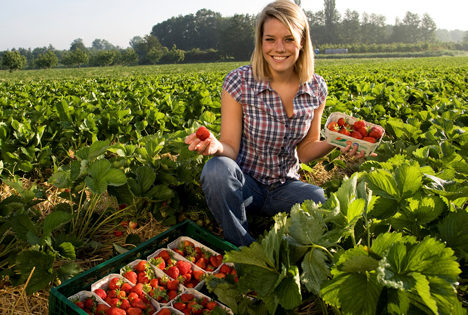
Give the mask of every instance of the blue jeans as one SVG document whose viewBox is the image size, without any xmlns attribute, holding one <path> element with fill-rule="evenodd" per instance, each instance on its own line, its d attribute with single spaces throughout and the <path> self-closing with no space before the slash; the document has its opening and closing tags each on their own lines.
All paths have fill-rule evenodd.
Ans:
<svg viewBox="0 0 468 315">
<path fill-rule="evenodd" d="M 284 184 L 278 183 L 268 185 L 262 184 L 242 171 L 235 161 L 227 157 L 213 157 L 206 162 L 201 175 L 202 186 L 208 207 L 223 231 L 226 240 L 237 246 L 247 246 L 256 240 L 248 232 L 247 214 L 271 216 L 281 212 L 289 213 L 293 205 L 302 203 L 306 200 L 312 200 L 317 203 L 327 201 L 322 188 L 297 180 L 287 180 Z"/>
</svg>

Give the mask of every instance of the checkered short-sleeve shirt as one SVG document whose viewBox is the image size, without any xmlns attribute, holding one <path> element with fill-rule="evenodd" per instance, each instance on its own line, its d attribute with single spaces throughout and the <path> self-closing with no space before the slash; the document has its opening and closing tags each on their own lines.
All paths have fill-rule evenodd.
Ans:
<svg viewBox="0 0 468 315">
<path fill-rule="evenodd" d="M 311 81 L 301 85 L 293 100 L 294 110 L 292 117 L 288 117 L 278 93 L 273 90 L 268 82 L 257 82 L 254 78 L 251 66 L 247 65 L 234 70 L 227 75 L 224 81 L 223 88 L 238 102 L 243 106 L 243 130 L 239 153 L 236 161 L 244 173 L 248 174 L 263 184 L 272 184 L 278 182 L 284 183 L 288 179 L 298 179 L 299 161 L 297 154 L 296 147 L 307 134 L 314 116 L 314 111 L 327 97 L 327 85 L 322 77 L 315 74 Z"/>
</svg>

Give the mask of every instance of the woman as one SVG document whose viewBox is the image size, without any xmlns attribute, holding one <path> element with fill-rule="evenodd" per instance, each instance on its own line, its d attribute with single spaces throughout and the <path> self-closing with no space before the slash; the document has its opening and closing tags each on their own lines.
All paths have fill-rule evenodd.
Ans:
<svg viewBox="0 0 468 315">
<path fill-rule="evenodd" d="M 321 188 L 301 181 L 298 173 L 300 162 L 307 163 L 330 153 L 335 147 L 320 139 L 321 119 L 327 95 L 327 87 L 324 79 L 314 73 L 314 60 L 307 19 L 302 9 L 290 0 L 278 0 L 267 5 L 257 19 L 256 43 L 250 64 L 232 71 L 225 77 L 221 100 L 221 131 L 219 141 L 211 134 L 204 142 L 196 138 L 195 134 L 189 135 L 185 141 L 191 150 L 203 155 L 213 156 L 203 168 L 201 179 L 208 207 L 223 230 L 225 239 L 238 246 L 247 246 L 256 240 L 248 232 L 247 213 L 272 216 L 280 212 L 289 212 L 293 205 L 308 200 L 323 203 L 326 199 Z M 349 146 L 341 150 L 351 156 L 364 157 L 364 152 L 356 153 L 357 146 L 351 150 Z"/>
</svg>

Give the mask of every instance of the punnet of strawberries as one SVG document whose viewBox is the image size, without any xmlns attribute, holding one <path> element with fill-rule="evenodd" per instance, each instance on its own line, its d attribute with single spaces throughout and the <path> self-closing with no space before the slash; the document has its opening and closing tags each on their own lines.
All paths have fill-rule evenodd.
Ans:
<svg viewBox="0 0 468 315">
<path fill-rule="evenodd" d="M 106 302 L 110 306 L 105 311 L 104 309 L 94 314 L 107 315 L 130 315 L 141 314 L 146 315 L 155 313 L 157 309 L 149 299 L 144 289 L 145 287 L 141 282 L 133 286 L 119 277 L 111 277 L 109 281 L 107 290 L 100 288 L 94 289 L 93 292 Z"/>
<path fill-rule="evenodd" d="M 337 121 L 333 121 L 328 123 L 327 127 L 330 131 L 337 132 L 341 134 L 372 143 L 378 142 L 382 137 L 384 130 L 382 127 L 368 124 L 365 120 L 358 120 L 351 124 L 347 118 L 341 117 Z"/>
<path fill-rule="evenodd" d="M 180 295 L 173 303 L 173 307 L 177 310 L 187 315 L 191 315 L 208 314 L 212 312 L 216 307 L 220 307 L 218 303 L 204 296 L 197 297 L 197 296 L 189 292 L 187 292 Z"/>
<path fill-rule="evenodd" d="M 172 279 L 177 279 L 181 284 L 187 288 L 194 288 L 203 280 L 205 273 L 203 270 L 192 268 L 192 265 L 188 261 L 174 259 L 172 251 L 164 249 L 158 252 L 156 256 L 149 258 L 149 263 L 161 270 L 168 276 Z"/>
<path fill-rule="evenodd" d="M 179 246 L 175 248 L 170 248 L 175 252 L 182 256 L 200 268 L 208 272 L 214 272 L 222 263 L 224 256 L 222 255 L 213 253 L 205 248 L 201 246 L 197 246 L 189 240 L 184 240 L 180 242 Z"/>
<path fill-rule="evenodd" d="M 85 297 L 81 299 L 77 298 L 71 301 L 81 309 L 88 314 L 101 314 L 100 311 L 106 311 L 109 307 L 102 303 L 98 302 L 94 296 L 88 296 L 90 297 Z"/>
</svg>

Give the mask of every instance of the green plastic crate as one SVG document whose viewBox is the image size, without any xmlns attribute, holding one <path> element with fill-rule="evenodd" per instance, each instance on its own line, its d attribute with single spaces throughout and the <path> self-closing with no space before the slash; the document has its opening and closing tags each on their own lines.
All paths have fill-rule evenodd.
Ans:
<svg viewBox="0 0 468 315">
<path fill-rule="evenodd" d="M 67 298 L 81 291 L 90 291 L 91 284 L 111 273 L 119 273 L 120 268 L 137 259 L 144 259 L 159 248 L 167 247 L 167 244 L 182 236 L 187 236 L 207 246 L 220 253 L 232 250 L 239 250 L 236 246 L 220 238 L 213 233 L 206 230 L 200 227 L 190 220 L 188 220 L 174 226 L 166 231 L 141 244 L 137 247 L 125 253 L 112 258 L 105 262 L 76 276 L 56 287 L 51 288 L 49 299 L 49 315 L 55 315 L 86 314 Z"/>
</svg>

